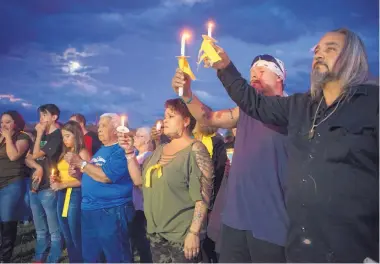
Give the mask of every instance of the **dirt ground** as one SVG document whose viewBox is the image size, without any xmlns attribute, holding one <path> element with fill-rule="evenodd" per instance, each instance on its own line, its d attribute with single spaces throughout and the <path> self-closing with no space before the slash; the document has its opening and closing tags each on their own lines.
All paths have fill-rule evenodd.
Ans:
<svg viewBox="0 0 380 264">
<path fill-rule="evenodd" d="M 18 229 L 17 237 L 15 247 L 13 253 L 12 262 L 17 263 L 31 263 L 34 253 L 35 240 L 36 236 L 34 226 L 31 222 L 30 224 L 19 224 Z M 67 251 L 64 249 L 63 255 L 60 262 L 63 263 L 68 263 Z"/>
<path fill-rule="evenodd" d="M 34 253 L 35 240 L 36 236 L 34 226 L 31 222 L 30 224 L 19 224 L 18 229 L 17 237 L 15 247 L 13 252 L 12 263 L 31 263 Z M 66 249 L 65 251 L 64 249 L 60 263 L 69 263 Z M 140 258 L 135 251 L 134 262 L 139 264 Z"/>
</svg>

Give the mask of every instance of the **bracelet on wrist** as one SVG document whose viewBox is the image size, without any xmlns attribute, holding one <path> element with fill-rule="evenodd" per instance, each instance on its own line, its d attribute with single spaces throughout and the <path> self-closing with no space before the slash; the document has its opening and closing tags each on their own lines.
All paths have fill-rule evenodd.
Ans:
<svg viewBox="0 0 380 264">
<path fill-rule="evenodd" d="M 199 232 L 195 232 L 189 229 L 188 233 L 189 232 L 191 234 L 196 235 L 194 236 L 199 236 L 200 235 Z"/>
<path fill-rule="evenodd" d="M 125 152 L 126 155 L 134 154 L 136 152 L 133 151 L 129 151 L 131 152 Z"/>
<path fill-rule="evenodd" d="M 135 158 L 135 153 L 133 152 L 129 154 L 127 154 L 125 155 L 127 160 L 131 160 L 131 159 Z"/>
<path fill-rule="evenodd" d="M 193 98 L 193 93 L 191 93 L 191 95 L 188 101 L 183 100 L 183 98 L 181 98 L 184 103 L 186 104 L 190 104 L 192 102 Z"/>
</svg>

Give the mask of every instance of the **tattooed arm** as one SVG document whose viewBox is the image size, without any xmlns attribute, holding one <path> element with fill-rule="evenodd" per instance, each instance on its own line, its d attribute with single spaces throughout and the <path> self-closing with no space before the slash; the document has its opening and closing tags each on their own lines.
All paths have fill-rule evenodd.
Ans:
<svg viewBox="0 0 380 264">
<path fill-rule="evenodd" d="M 199 122 L 213 127 L 224 128 L 228 129 L 236 127 L 239 116 L 239 107 L 217 111 L 212 111 L 205 105 L 192 93 L 193 98 L 191 102 L 187 104 L 187 106 L 190 112 L 194 117 Z M 184 96 L 183 98 L 185 102 L 189 101 L 191 97 L 187 98 Z"/>
<path fill-rule="evenodd" d="M 190 232 L 199 233 L 201 230 L 202 226 L 205 222 L 207 217 L 207 212 L 211 202 L 213 193 L 214 170 L 211 158 L 205 146 L 200 142 L 195 142 L 191 150 L 195 153 L 196 165 L 200 169 L 201 175 L 198 180 L 200 184 L 200 192 L 202 200 L 196 202 L 194 212 L 193 219 L 190 228 Z"/>
<path fill-rule="evenodd" d="M 184 254 L 187 259 L 192 259 L 199 255 L 200 249 L 200 233 L 204 224 L 206 224 L 207 217 L 207 213 L 213 193 L 213 181 L 214 177 L 213 166 L 210 156 L 205 146 L 200 142 L 195 142 L 192 147 L 192 155 L 191 153 L 192 164 L 190 169 L 189 192 L 191 197 L 195 202 L 195 206 L 193 218 L 184 242 Z"/>
</svg>

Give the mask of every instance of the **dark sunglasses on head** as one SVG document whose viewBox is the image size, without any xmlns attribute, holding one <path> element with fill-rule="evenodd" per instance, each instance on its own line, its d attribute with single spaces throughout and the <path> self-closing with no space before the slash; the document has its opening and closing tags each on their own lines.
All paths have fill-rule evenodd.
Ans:
<svg viewBox="0 0 380 264">
<path fill-rule="evenodd" d="M 277 67 L 282 71 L 280 72 L 283 72 L 282 68 L 274 57 L 270 55 L 266 54 L 262 55 L 259 55 L 254 58 L 252 62 L 250 67 L 252 67 L 257 61 L 262 60 L 275 63 Z"/>
</svg>

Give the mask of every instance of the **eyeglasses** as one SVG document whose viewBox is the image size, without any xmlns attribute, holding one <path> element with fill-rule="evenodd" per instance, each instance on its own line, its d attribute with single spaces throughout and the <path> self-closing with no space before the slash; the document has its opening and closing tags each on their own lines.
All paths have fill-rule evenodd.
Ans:
<svg viewBox="0 0 380 264">
<path fill-rule="evenodd" d="M 275 63 L 278 68 L 284 73 L 282 68 L 274 57 L 270 55 L 266 54 L 262 55 L 259 55 L 254 58 L 252 62 L 250 67 L 252 67 L 256 62 L 260 60 L 264 60 L 266 61 Z"/>
</svg>

